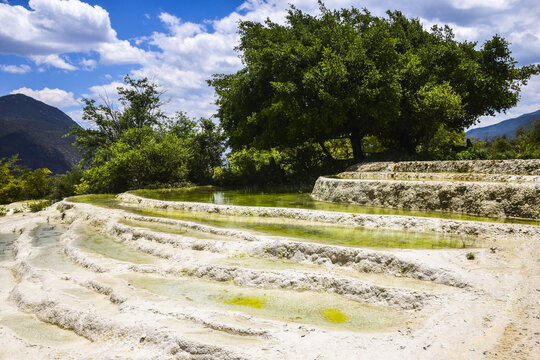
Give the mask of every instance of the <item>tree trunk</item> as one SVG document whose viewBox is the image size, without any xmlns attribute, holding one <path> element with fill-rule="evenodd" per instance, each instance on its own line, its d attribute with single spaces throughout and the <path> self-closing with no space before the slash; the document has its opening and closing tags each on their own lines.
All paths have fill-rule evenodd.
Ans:
<svg viewBox="0 0 540 360">
<path fill-rule="evenodd" d="M 362 149 L 362 143 L 363 135 L 353 131 L 350 139 L 353 152 L 353 157 L 355 161 L 362 161 L 365 159 L 365 155 Z"/>
</svg>

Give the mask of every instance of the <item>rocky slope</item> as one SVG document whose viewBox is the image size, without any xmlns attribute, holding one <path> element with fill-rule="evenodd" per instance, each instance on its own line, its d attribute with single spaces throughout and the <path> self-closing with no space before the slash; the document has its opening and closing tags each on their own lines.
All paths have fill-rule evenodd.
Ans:
<svg viewBox="0 0 540 360">
<path fill-rule="evenodd" d="M 74 138 L 65 138 L 64 135 L 71 131 L 71 126 L 78 126 L 73 120 L 60 110 L 22 94 L 0 96 L 0 158 L 9 157 L 19 153 L 19 164 L 33 169 L 40 168 L 48 168 L 55 173 L 64 173 L 80 160 L 80 156 L 72 145 Z"/>
</svg>

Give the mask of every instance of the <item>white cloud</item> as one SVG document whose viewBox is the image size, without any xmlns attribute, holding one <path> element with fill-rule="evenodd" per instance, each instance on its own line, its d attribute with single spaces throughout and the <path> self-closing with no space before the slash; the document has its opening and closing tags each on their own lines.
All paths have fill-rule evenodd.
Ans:
<svg viewBox="0 0 540 360">
<path fill-rule="evenodd" d="M 80 62 L 80 64 L 83 70 L 89 71 L 94 70 L 97 66 L 97 61 L 93 59 L 89 59 L 83 58 Z"/>
<path fill-rule="evenodd" d="M 450 0 L 453 6 L 458 9 L 470 9 L 480 7 L 480 8 L 503 9 L 507 9 L 511 7 L 517 0 Z"/>
<path fill-rule="evenodd" d="M 70 71 L 77 70 L 77 67 L 69 63 L 58 55 L 54 54 L 49 55 L 39 55 L 29 57 L 33 59 L 36 65 L 45 65 L 55 67 L 64 70 Z"/>
<path fill-rule="evenodd" d="M 97 5 L 93 6 L 77 0 L 30 0 L 28 4 L 31 11 L 21 6 L 13 6 L 0 4 L 0 21 L 3 25 L 0 30 L 0 51 L 23 56 L 56 54 L 60 53 L 91 50 L 96 44 L 115 41 L 116 33 L 111 27 L 107 11 Z"/>
<path fill-rule="evenodd" d="M 76 67 L 62 59 L 59 55 L 69 53 L 79 52 L 86 53 L 93 51 L 99 52 L 105 64 L 116 64 L 137 63 L 142 50 L 132 47 L 127 40 L 119 40 L 116 33 L 111 26 L 108 11 L 97 5 L 93 6 L 78 0 L 30 0 L 28 4 L 30 10 L 20 6 L 11 6 L 7 4 L 0 4 L 0 53 L 18 55 L 35 59 L 37 64 L 43 63 L 66 70 L 75 70 Z"/>
<path fill-rule="evenodd" d="M 83 94 L 82 97 L 95 100 L 98 102 L 105 103 L 117 106 L 118 102 L 117 88 L 126 86 L 121 82 L 115 81 L 107 84 L 91 86 L 88 93 Z"/>
<path fill-rule="evenodd" d="M 146 58 L 152 55 L 146 53 L 144 50 L 134 47 L 126 40 L 121 41 L 120 40 L 113 42 L 100 44 L 95 50 L 100 53 L 100 63 L 107 65 L 120 64 L 137 64 L 144 63 Z"/>
<path fill-rule="evenodd" d="M 26 95 L 43 102 L 49 105 L 57 107 L 64 107 L 77 106 L 81 104 L 77 101 L 76 101 L 72 92 L 68 92 L 64 90 L 56 88 L 52 89 L 46 87 L 40 90 L 35 90 L 25 87 L 23 87 L 12 91 L 10 94 L 17 94 L 17 93 Z"/>
<path fill-rule="evenodd" d="M 521 95 L 521 100 L 517 106 L 504 113 L 499 114 L 494 117 L 490 117 L 488 116 L 480 118 L 480 122 L 476 125 L 472 126 L 471 128 L 483 127 L 495 124 L 501 121 L 519 116 L 523 114 L 534 112 L 540 109 L 540 77 L 534 77 L 529 81 L 527 86 L 523 87 Z"/>
<path fill-rule="evenodd" d="M 27 73 L 31 71 L 31 67 L 27 65 L 23 64 L 18 66 L 16 65 L 0 65 L 0 71 L 15 74 L 23 74 Z"/>
</svg>

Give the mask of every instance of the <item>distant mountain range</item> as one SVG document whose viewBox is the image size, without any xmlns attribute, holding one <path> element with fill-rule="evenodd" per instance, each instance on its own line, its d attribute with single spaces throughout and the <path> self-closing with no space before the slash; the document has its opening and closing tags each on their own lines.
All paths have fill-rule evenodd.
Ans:
<svg viewBox="0 0 540 360">
<path fill-rule="evenodd" d="M 79 126 L 61 110 L 22 94 L 15 94 L 0 97 L 0 158 L 10 157 L 19 153 L 19 160 L 18 164 L 26 166 L 32 169 L 41 168 L 48 168 L 54 173 L 63 173 L 80 161 L 80 156 L 77 151 L 72 145 L 75 139 L 62 137 L 70 131 L 72 126 Z"/>
<path fill-rule="evenodd" d="M 540 110 L 534 112 L 522 115 L 518 117 L 502 121 L 496 124 L 479 128 L 472 129 L 466 132 L 467 138 L 477 138 L 481 140 L 488 140 L 500 136 L 506 135 L 507 140 L 515 138 L 515 133 L 519 128 L 530 129 L 534 121 L 540 119 Z"/>
</svg>

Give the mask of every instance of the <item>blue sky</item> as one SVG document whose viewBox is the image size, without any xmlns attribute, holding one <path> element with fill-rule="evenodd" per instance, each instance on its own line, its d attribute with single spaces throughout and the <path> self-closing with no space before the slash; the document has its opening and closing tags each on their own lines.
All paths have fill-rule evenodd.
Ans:
<svg viewBox="0 0 540 360">
<path fill-rule="evenodd" d="M 233 49 L 237 42 L 236 23 L 240 20 L 264 21 L 268 17 L 277 22 L 283 22 L 289 2 L 306 12 L 317 13 L 317 0 L 203 0 L 197 1 L 175 0 L 108 0 L 92 1 L 70 0 L 0 0 L 0 95 L 23 93 L 60 108 L 79 122 L 81 118 L 80 98 L 107 96 L 114 100 L 115 90 L 126 73 L 136 77 L 148 77 L 160 84 L 168 101 L 165 110 L 170 113 L 181 110 L 192 116 L 211 116 L 215 111 L 213 89 L 208 87 L 205 80 L 215 73 L 231 73 L 241 68 L 241 62 Z M 328 0 L 324 2 L 328 8 L 351 7 L 366 7 L 375 15 L 383 15 L 386 10 L 402 10 L 408 17 L 418 17 L 427 28 L 435 24 L 448 24 L 454 29 L 457 39 L 483 42 L 497 32 L 509 40 L 515 59 L 522 65 L 540 62 L 540 2 L 529 0 L 420 0 L 407 2 L 395 0 Z M 505 114 L 481 119 L 480 126 L 491 124 L 507 118 L 540 109 L 540 80 L 537 76 L 525 87 L 519 105 Z"/>
</svg>

